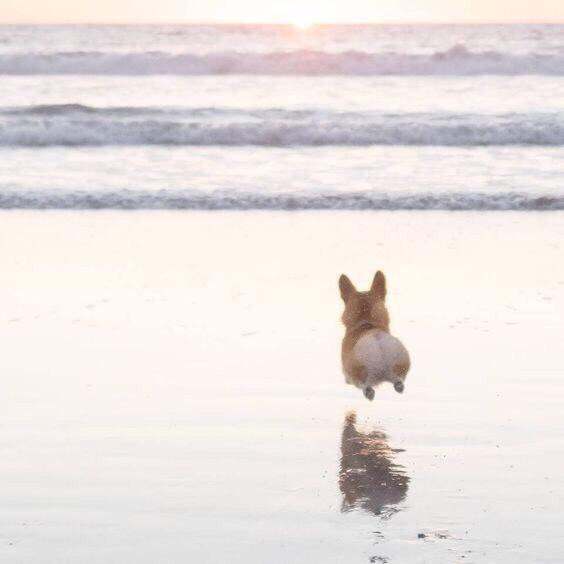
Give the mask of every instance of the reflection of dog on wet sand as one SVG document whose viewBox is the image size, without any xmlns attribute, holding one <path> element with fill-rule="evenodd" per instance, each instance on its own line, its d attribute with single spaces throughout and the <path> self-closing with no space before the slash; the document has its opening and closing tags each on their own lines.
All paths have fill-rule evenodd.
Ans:
<svg viewBox="0 0 564 564">
<path fill-rule="evenodd" d="M 339 282 L 340 294 L 346 305 L 342 318 L 346 331 L 342 344 L 342 363 L 347 382 L 361 389 L 366 397 L 371 401 L 374 397 L 374 387 L 386 381 L 391 382 L 398 393 L 403 393 L 405 379 L 410 367 L 410 357 L 402 343 L 389 333 L 389 316 L 385 303 L 387 290 L 384 274 L 380 270 L 375 275 L 370 291 L 359 293 L 346 275 L 341 275 Z"/>
<path fill-rule="evenodd" d="M 399 510 L 396 505 L 404 500 L 408 489 L 409 478 L 405 474 L 402 466 L 394 463 L 393 458 L 393 451 L 388 445 L 386 435 L 382 432 L 375 430 L 368 432 L 362 432 L 356 429 L 356 414 L 352 412 L 347 414 L 342 434 L 341 449 L 341 465 L 339 477 L 339 484 L 343 496 L 342 511 L 346 512 L 358 507 L 376 515 L 380 515 L 384 518 L 389 518 Z"/>
</svg>

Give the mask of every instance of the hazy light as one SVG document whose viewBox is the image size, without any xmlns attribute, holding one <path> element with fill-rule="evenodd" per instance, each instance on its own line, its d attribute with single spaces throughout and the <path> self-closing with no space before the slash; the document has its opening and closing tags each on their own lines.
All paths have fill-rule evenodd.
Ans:
<svg viewBox="0 0 564 564">
<path fill-rule="evenodd" d="M 295 27 L 301 30 L 306 30 L 312 27 L 315 23 L 313 20 L 303 17 L 305 18 L 299 18 L 295 19 L 292 23 Z"/>
<path fill-rule="evenodd" d="M 564 0 L 537 0 L 534 4 L 527 0 L 470 0 L 463 2 L 454 2 L 450 0 L 397 0 L 393 2 L 376 2 L 372 0 L 289 0 L 267 3 L 262 0 L 210 0 L 203 2 L 192 0 L 100 0 L 95 2 L 70 0 L 0 0 L 0 22 L 72 22 L 95 23 L 104 22 L 159 23 L 222 22 L 259 23 L 290 23 L 297 29 L 307 29 L 313 25 L 325 23 L 448 22 L 492 22 L 496 21 L 545 22 L 564 22 Z"/>
</svg>

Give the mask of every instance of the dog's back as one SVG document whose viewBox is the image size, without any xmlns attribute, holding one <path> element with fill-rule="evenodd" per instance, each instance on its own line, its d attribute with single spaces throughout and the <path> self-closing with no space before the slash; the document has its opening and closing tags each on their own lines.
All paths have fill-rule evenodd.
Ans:
<svg viewBox="0 0 564 564">
<path fill-rule="evenodd" d="M 368 292 L 358 292 L 346 276 L 342 275 L 339 281 L 341 295 L 345 303 L 345 310 L 343 314 L 343 321 L 346 326 L 346 332 L 342 346 L 342 363 L 347 382 L 363 390 L 367 398 L 372 399 L 374 395 L 372 388 L 385 381 L 391 382 L 396 390 L 401 393 L 404 387 L 404 380 L 410 367 L 409 354 L 401 342 L 389 333 L 389 315 L 385 305 L 386 289 L 385 277 L 379 270 L 375 276 L 371 288 Z"/>
</svg>

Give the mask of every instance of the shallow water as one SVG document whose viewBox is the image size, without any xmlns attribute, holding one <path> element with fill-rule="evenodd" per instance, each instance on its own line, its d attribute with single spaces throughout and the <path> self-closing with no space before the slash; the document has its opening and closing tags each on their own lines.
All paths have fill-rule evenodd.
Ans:
<svg viewBox="0 0 564 564">
<path fill-rule="evenodd" d="M 0 396 L 2 461 L 0 472 L 0 560 L 18 563 L 101 562 L 395 562 L 556 563 L 561 561 L 564 445 L 561 406 L 563 358 L 561 347 L 564 275 L 561 259 L 564 237 L 562 213 L 326 212 L 215 212 L 17 212 L 1 213 L 0 238 L 4 260 L 0 280 L 3 391 Z M 402 395 L 383 385 L 371 404 L 340 374 L 340 301 L 336 280 L 342 271 L 367 288 L 377 267 L 387 272 L 392 330 L 408 346 L 414 363 Z"/>
</svg>

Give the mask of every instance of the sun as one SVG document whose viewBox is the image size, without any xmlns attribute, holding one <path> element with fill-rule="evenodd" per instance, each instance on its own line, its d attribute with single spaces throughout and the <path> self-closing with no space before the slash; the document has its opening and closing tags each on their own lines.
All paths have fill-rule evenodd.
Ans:
<svg viewBox="0 0 564 564">
<path fill-rule="evenodd" d="M 315 23 L 313 20 L 305 18 L 296 18 L 292 23 L 293 26 L 301 30 L 306 30 L 312 27 Z"/>
</svg>

